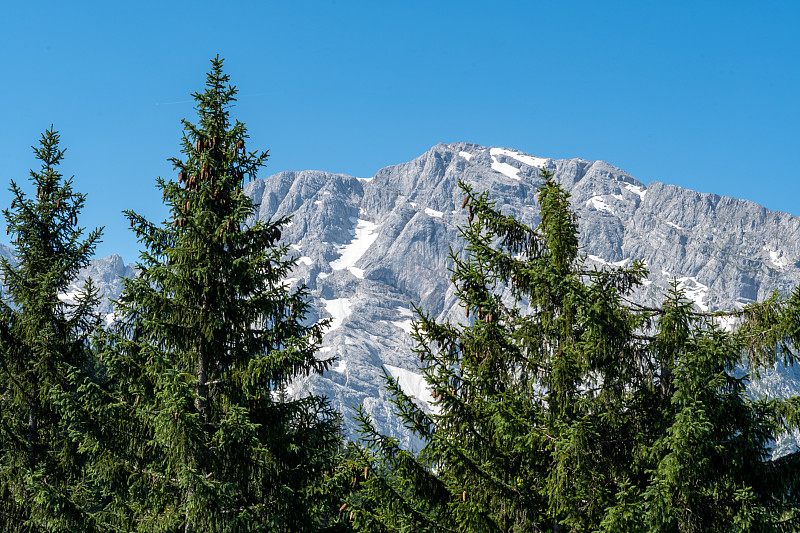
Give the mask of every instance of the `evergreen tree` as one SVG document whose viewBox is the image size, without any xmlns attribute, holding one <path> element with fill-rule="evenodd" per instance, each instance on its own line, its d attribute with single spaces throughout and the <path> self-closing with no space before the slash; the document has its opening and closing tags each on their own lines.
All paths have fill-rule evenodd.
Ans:
<svg viewBox="0 0 800 533">
<path fill-rule="evenodd" d="M 65 151 L 59 148 L 59 134 L 51 129 L 45 132 L 34 152 L 41 165 L 40 171 L 31 171 L 31 181 L 36 187 L 36 198 L 29 198 L 15 182 L 11 181 L 12 207 L 3 211 L 15 252 L 14 261 L 3 258 L 1 266 L 4 289 L 0 303 L 0 529 L 11 532 L 90 531 L 96 526 L 92 515 L 95 492 L 85 467 L 86 459 L 81 446 L 88 429 L 88 413 L 78 391 L 90 377 L 93 359 L 88 349 L 88 340 L 101 321 L 94 309 L 99 299 L 90 279 L 70 302 L 62 300 L 80 269 L 86 266 L 100 238 L 101 230 L 96 228 L 85 237 L 76 220 L 85 203 L 85 195 L 72 191 L 72 179 L 65 179 L 57 170 Z"/>
<path fill-rule="evenodd" d="M 662 308 L 647 308 L 631 303 L 632 292 L 648 275 L 642 262 L 611 270 L 588 269 L 579 255 L 576 218 L 569 205 L 569 196 L 544 169 L 538 195 L 542 222 L 536 231 L 499 212 L 488 198 L 462 183 L 471 224 L 461 232 L 466 244 L 463 256 L 452 254 L 453 280 L 469 324 L 439 323 L 419 309 L 413 330 L 425 377 L 436 401 L 434 412 L 426 412 L 387 377 L 400 418 L 427 445 L 416 457 L 376 431 L 368 417 L 359 413 L 364 447 L 353 465 L 355 491 L 341 517 L 363 531 L 752 531 L 796 526 L 798 453 L 770 461 L 769 446 L 779 428 L 797 428 L 796 399 L 751 402 L 745 393 L 748 375 L 737 375 L 736 367 L 748 352 L 753 370 L 775 363 L 777 343 L 752 343 L 776 328 L 776 319 L 764 318 L 764 305 L 738 313 L 749 321 L 731 334 L 715 326 L 716 316 L 695 312 L 675 283 Z"/>
<path fill-rule="evenodd" d="M 182 158 L 172 159 L 178 180 L 157 180 L 172 219 L 158 225 L 133 212 L 125 212 L 144 247 L 137 279 L 127 280 L 115 310 L 118 319 L 107 356 L 108 373 L 115 401 L 110 413 L 118 422 L 114 440 L 118 445 L 105 465 L 104 482 L 118 490 L 107 508 L 107 523 L 124 530 L 202 532 L 310 531 L 319 527 L 320 513 L 332 506 L 324 488 L 339 446 L 339 418 L 326 399 L 315 395 L 290 400 L 286 388 L 294 378 L 327 369 L 331 361 L 315 358 L 325 323 L 306 324 L 308 307 L 306 287 L 291 289 L 285 281 L 293 266 L 285 245 L 278 245 L 287 218 L 249 224 L 257 209 L 241 188 L 265 163 L 268 152 L 246 151 L 246 127 L 228 116 L 237 91 L 222 70 L 222 59 L 215 58 L 203 92 L 194 94 L 199 118 L 197 125 L 183 120 Z"/>
</svg>

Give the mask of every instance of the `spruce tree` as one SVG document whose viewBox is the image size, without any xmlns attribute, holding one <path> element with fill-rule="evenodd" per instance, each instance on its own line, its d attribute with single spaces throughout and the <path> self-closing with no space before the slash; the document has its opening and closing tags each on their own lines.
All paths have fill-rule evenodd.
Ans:
<svg viewBox="0 0 800 533">
<path fill-rule="evenodd" d="M 62 299 L 82 267 L 86 266 L 102 233 L 98 228 L 85 235 L 77 218 L 85 203 L 85 195 L 73 191 L 71 179 L 65 179 L 57 170 L 65 152 L 59 146 L 59 134 L 51 129 L 43 133 L 38 147 L 33 147 L 36 158 L 41 162 L 41 170 L 31 172 L 30 180 L 36 188 L 36 197 L 29 197 L 15 181 L 11 180 L 12 207 L 3 211 L 15 253 L 13 260 L 2 258 L 3 291 L 0 305 L 0 530 L 12 532 L 94 531 L 95 491 L 86 468 L 86 457 L 81 447 L 91 424 L 88 409 L 78 392 L 91 377 L 94 362 L 89 350 L 89 339 L 101 321 L 95 309 L 99 296 L 89 280 L 70 302 Z"/>
<path fill-rule="evenodd" d="M 215 58 L 203 92 L 193 94 L 199 116 L 197 124 L 183 120 L 182 158 L 172 159 L 178 180 L 157 180 L 172 218 L 158 225 L 133 212 L 125 212 L 144 249 L 138 266 L 140 276 L 126 281 L 115 311 L 118 321 L 109 340 L 108 373 L 116 399 L 112 411 L 119 422 L 113 452 L 105 467 L 104 480 L 119 489 L 107 507 L 107 523 L 124 530 L 200 532 L 311 531 L 319 527 L 320 513 L 331 506 L 324 487 L 339 445 L 339 418 L 325 398 L 313 395 L 293 400 L 286 389 L 294 378 L 327 369 L 331 361 L 316 358 L 325 323 L 307 324 L 307 288 L 291 289 L 285 281 L 293 267 L 286 244 L 279 244 L 282 228 L 290 219 L 252 222 L 257 208 L 241 188 L 265 163 L 268 153 L 246 150 L 247 133 L 244 124 L 229 117 L 237 90 L 222 71 L 223 60 Z"/>
<path fill-rule="evenodd" d="M 779 428 L 797 428 L 796 399 L 751 401 L 744 390 L 750 375 L 736 373 L 746 354 L 752 371 L 775 363 L 779 341 L 791 363 L 792 323 L 797 330 L 797 302 L 769 316 L 770 302 L 734 314 L 747 322 L 731 334 L 716 327 L 717 316 L 695 312 L 676 284 L 660 309 L 633 304 L 633 292 L 648 275 L 642 262 L 611 270 L 588 268 L 579 253 L 576 218 L 569 205 L 569 194 L 543 169 L 538 194 L 542 221 L 536 231 L 499 212 L 485 193 L 478 194 L 462 182 L 470 224 L 461 231 L 466 244 L 463 254 L 451 254 L 453 280 L 467 323 L 438 322 L 418 308 L 413 330 L 425 377 L 435 399 L 435 411 L 426 412 L 387 377 L 400 418 L 427 446 L 414 455 L 377 431 L 367 416 L 360 412 L 363 449 L 352 465 L 354 490 L 340 518 L 362 531 L 755 531 L 795 527 L 798 502 L 797 453 L 772 461 L 768 449 Z"/>
</svg>

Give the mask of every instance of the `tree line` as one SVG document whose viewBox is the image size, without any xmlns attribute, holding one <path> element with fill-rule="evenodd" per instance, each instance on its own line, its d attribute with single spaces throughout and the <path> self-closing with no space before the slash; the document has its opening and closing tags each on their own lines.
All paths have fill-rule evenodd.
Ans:
<svg viewBox="0 0 800 533">
<path fill-rule="evenodd" d="M 465 314 L 463 322 L 438 321 L 418 307 L 412 331 L 422 371 L 435 399 L 434 410 L 424 408 L 386 375 L 399 420 L 426 445 L 417 454 L 402 448 L 397 440 L 380 433 L 364 410 L 357 410 L 361 438 L 349 443 L 341 434 L 341 416 L 323 396 L 290 397 L 286 388 L 295 378 L 328 370 L 334 361 L 317 356 L 327 321 L 308 324 L 309 291 L 284 284 L 293 266 L 280 231 L 290 218 L 249 223 L 257 208 L 241 188 L 265 165 L 268 152 L 249 149 L 246 126 L 229 115 L 237 93 L 216 57 L 202 92 L 194 93 L 198 122 L 183 121 L 181 156 L 171 159 L 176 177 L 156 181 L 171 218 L 157 224 L 130 210 L 125 213 L 143 248 L 136 278 L 123 280 L 123 292 L 114 305 L 115 322 L 107 327 L 96 309 L 101 297 L 89 279 L 73 300 L 60 299 L 90 260 L 103 230 L 83 231 L 77 220 L 86 200 L 57 169 L 64 155 L 56 130 L 46 130 L 34 152 L 40 168 L 30 172 L 35 197 L 11 181 L 12 204 L 4 211 L 16 261 L 3 260 L 0 317 L 0 529 L 11 532 L 332 532 L 793 531 L 800 528 L 798 451 L 773 459 L 770 448 L 781 432 L 798 430 L 800 398 L 750 399 L 745 385 L 775 363 L 793 364 L 800 335 L 800 290 L 726 313 L 697 313 L 675 281 L 660 308 L 635 304 L 634 292 L 648 276 L 643 262 L 612 269 L 590 269 L 579 254 L 577 221 L 566 192 L 544 168 L 538 193 L 542 224 L 534 230 L 500 211 L 487 195 L 461 182 L 469 223 L 461 229 L 464 252 L 451 253 L 452 279 Z M 729 331 L 718 326 L 722 316 L 737 318 Z"/>
</svg>

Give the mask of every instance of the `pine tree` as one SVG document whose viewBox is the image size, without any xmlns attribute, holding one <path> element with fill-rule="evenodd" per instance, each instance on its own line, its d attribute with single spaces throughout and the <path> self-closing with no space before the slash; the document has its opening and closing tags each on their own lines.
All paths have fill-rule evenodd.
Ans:
<svg viewBox="0 0 800 533">
<path fill-rule="evenodd" d="M 796 428 L 798 398 L 755 402 L 746 397 L 745 385 L 750 376 L 736 374 L 746 353 L 753 371 L 775 363 L 779 341 L 788 360 L 793 360 L 788 348 L 797 340 L 798 304 L 769 316 L 770 302 L 734 314 L 748 321 L 731 334 L 716 327 L 717 316 L 695 312 L 676 283 L 661 309 L 632 304 L 632 292 L 648 275 L 641 261 L 613 270 L 588 268 L 579 254 L 576 218 L 569 205 L 569 196 L 544 169 L 538 195 L 542 222 L 536 231 L 499 212 L 485 193 L 477 194 L 462 182 L 470 223 L 461 233 L 466 243 L 464 254 L 452 254 L 452 279 L 469 323 L 437 322 L 418 309 L 413 331 L 426 379 L 436 401 L 436 410 L 426 413 L 387 376 L 400 419 L 427 444 L 417 456 L 400 448 L 397 441 L 381 435 L 361 412 L 363 450 L 351 468 L 374 475 L 356 479 L 344 519 L 363 531 L 757 531 L 795 527 L 798 498 L 797 452 L 774 461 L 769 459 L 769 445 L 779 428 Z"/>
<path fill-rule="evenodd" d="M 12 180 L 10 188 L 13 197 L 11 208 L 3 211 L 15 252 L 16 265 L 4 257 L 1 266 L 4 290 L 0 304 L 0 482 L 0 530 L 12 532 L 66 531 L 92 531 L 96 525 L 93 516 L 95 491 L 86 469 L 86 458 L 81 446 L 89 428 L 89 412 L 78 391 L 91 377 L 94 362 L 89 350 L 89 339 L 101 321 L 95 310 L 99 295 L 89 279 L 71 302 L 60 299 L 75 280 L 79 270 L 87 264 L 101 235 L 99 228 L 84 236 L 76 220 L 85 203 L 85 195 L 73 191 L 71 179 L 65 179 L 57 170 L 65 151 L 59 148 L 59 134 L 52 129 L 45 132 L 34 152 L 41 165 L 40 171 L 31 171 L 31 182 L 36 188 L 36 198 L 31 198 Z"/>
<path fill-rule="evenodd" d="M 127 280 L 115 310 L 118 320 L 107 357 L 109 377 L 114 389 L 118 447 L 105 467 L 104 482 L 119 489 L 107 508 L 107 522 L 124 530 L 202 532 L 308 531 L 316 529 L 323 506 L 331 506 L 324 486 L 340 443 L 338 414 L 319 395 L 290 400 L 286 389 L 294 378 L 327 369 L 331 361 L 315 358 L 325 323 L 307 324 L 308 301 L 305 287 L 290 289 L 285 281 L 294 265 L 279 241 L 288 218 L 250 224 L 257 208 L 241 188 L 265 163 L 268 153 L 244 149 L 248 137 L 244 124 L 228 116 L 237 91 L 222 70 L 223 60 L 215 58 L 203 92 L 194 94 L 199 118 L 197 125 L 183 120 L 182 158 L 172 159 L 178 180 L 157 180 L 172 218 L 157 226 L 134 212 L 125 212 L 144 247 L 137 279 Z"/>
</svg>

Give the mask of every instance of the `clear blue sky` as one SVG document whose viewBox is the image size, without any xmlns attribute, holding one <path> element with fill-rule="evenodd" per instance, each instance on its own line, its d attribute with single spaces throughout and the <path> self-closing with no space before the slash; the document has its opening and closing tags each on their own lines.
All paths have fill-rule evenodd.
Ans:
<svg viewBox="0 0 800 533">
<path fill-rule="evenodd" d="M 120 211 L 130 208 L 161 221 L 166 215 L 154 178 L 173 174 L 166 158 L 179 155 L 180 118 L 195 118 L 189 93 L 202 89 L 210 58 L 219 52 L 241 95 L 233 115 L 246 123 L 252 138 L 249 148 L 269 148 L 271 157 L 262 177 L 284 170 L 319 169 L 367 178 L 383 167 L 413 159 L 438 142 L 464 141 L 515 148 L 541 157 L 606 159 L 646 183 L 654 179 L 703 191 L 751 199 L 772 208 L 800 215 L 800 173 L 796 162 L 800 143 L 800 1 L 535 2 L 411 1 L 400 2 L 331 0 L 226 2 L 137 0 L 130 2 L 5 2 L 0 20 L 2 55 L 0 98 L 5 105 L 0 122 L 0 206 L 9 206 L 8 180 L 24 181 L 35 162 L 29 148 L 51 123 L 60 131 L 67 154 L 62 169 L 89 198 L 80 224 L 107 227 L 98 256 L 119 252 L 127 262 L 136 260 L 139 248 Z"/>
</svg>

